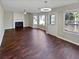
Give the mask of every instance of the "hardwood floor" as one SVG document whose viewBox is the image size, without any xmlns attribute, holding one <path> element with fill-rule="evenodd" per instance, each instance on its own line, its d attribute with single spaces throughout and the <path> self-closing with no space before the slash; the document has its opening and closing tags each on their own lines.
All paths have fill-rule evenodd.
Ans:
<svg viewBox="0 0 79 59">
<path fill-rule="evenodd" d="M 39 29 L 25 28 L 24 29 L 10 30 L 6 30 L 5 33 L 2 44 L 1 49 L 0 59 L 79 59 L 79 46 L 77 46 L 75 45 L 62 40 L 54 36 L 46 34 L 45 31 Z"/>
</svg>

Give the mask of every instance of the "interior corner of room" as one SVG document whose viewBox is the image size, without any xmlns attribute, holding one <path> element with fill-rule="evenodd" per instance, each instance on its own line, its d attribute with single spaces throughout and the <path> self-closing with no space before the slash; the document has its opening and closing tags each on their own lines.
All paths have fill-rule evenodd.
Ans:
<svg viewBox="0 0 79 59">
<path fill-rule="evenodd" d="M 4 21 L 3 23 L 4 19 L 4 11 L 0 3 L 0 45 L 1 47 L 1 43 L 4 35 L 4 30 L 5 32 L 4 27 Z"/>
</svg>

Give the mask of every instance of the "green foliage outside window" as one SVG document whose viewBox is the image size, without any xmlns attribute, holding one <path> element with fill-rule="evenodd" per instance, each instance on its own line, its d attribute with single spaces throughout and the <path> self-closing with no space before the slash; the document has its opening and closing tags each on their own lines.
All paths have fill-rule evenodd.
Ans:
<svg viewBox="0 0 79 59">
<path fill-rule="evenodd" d="M 79 12 L 73 12 L 71 13 L 66 13 L 65 16 L 65 20 L 75 20 L 75 18 L 78 22 L 79 20 Z"/>
<path fill-rule="evenodd" d="M 66 13 L 65 18 L 65 20 L 75 20 L 75 17 L 73 13 Z"/>
</svg>

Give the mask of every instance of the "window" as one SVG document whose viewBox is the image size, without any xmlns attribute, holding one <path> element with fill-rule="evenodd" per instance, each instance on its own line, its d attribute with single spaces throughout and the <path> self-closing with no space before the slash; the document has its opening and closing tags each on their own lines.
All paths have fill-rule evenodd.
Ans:
<svg viewBox="0 0 79 59">
<path fill-rule="evenodd" d="M 50 15 L 50 24 L 55 24 L 55 15 Z"/>
<path fill-rule="evenodd" d="M 38 16 L 33 16 L 33 24 L 37 24 Z"/>
<path fill-rule="evenodd" d="M 45 15 L 40 15 L 39 18 L 39 25 L 45 25 Z"/>
<path fill-rule="evenodd" d="M 71 31 L 69 32 L 79 33 L 79 12 L 67 12 L 65 15 L 65 31 Z"/>
</svg>

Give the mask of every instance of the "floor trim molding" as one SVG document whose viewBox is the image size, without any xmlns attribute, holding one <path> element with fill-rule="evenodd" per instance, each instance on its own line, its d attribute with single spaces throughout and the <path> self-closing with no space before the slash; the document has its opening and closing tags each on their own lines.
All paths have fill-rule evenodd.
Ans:
<svg viewBox="0 0 79 59">
<path fill-rule="evenodd" d="M 56 37 L 60 38 L 60 39 L 68 42 L 76 45 L 79 46 L 79 43 L 74 42 L 66 38 L 61 37 L 57 35 L 56 36 Z M 53 34 L 51 34 L 47 32 L 46 31 L 47 34 L 51 35 Z M 56 35 L 52 35 L 54 36 Z"/>
<path fill-rule="evenodd" d="M 78 46 L 79 46 L 79 43 L 74 42 L 68 39 L 58 36 L 55 36 L 61 39 L 69 42 Z"/>
<path fill-rule="evenodd" d="M 3 39 L 3 35 L 4 37 L 5 30 L 3 30 L 1 38 L 0 46 L 1 46 Z"/>
</svg>

